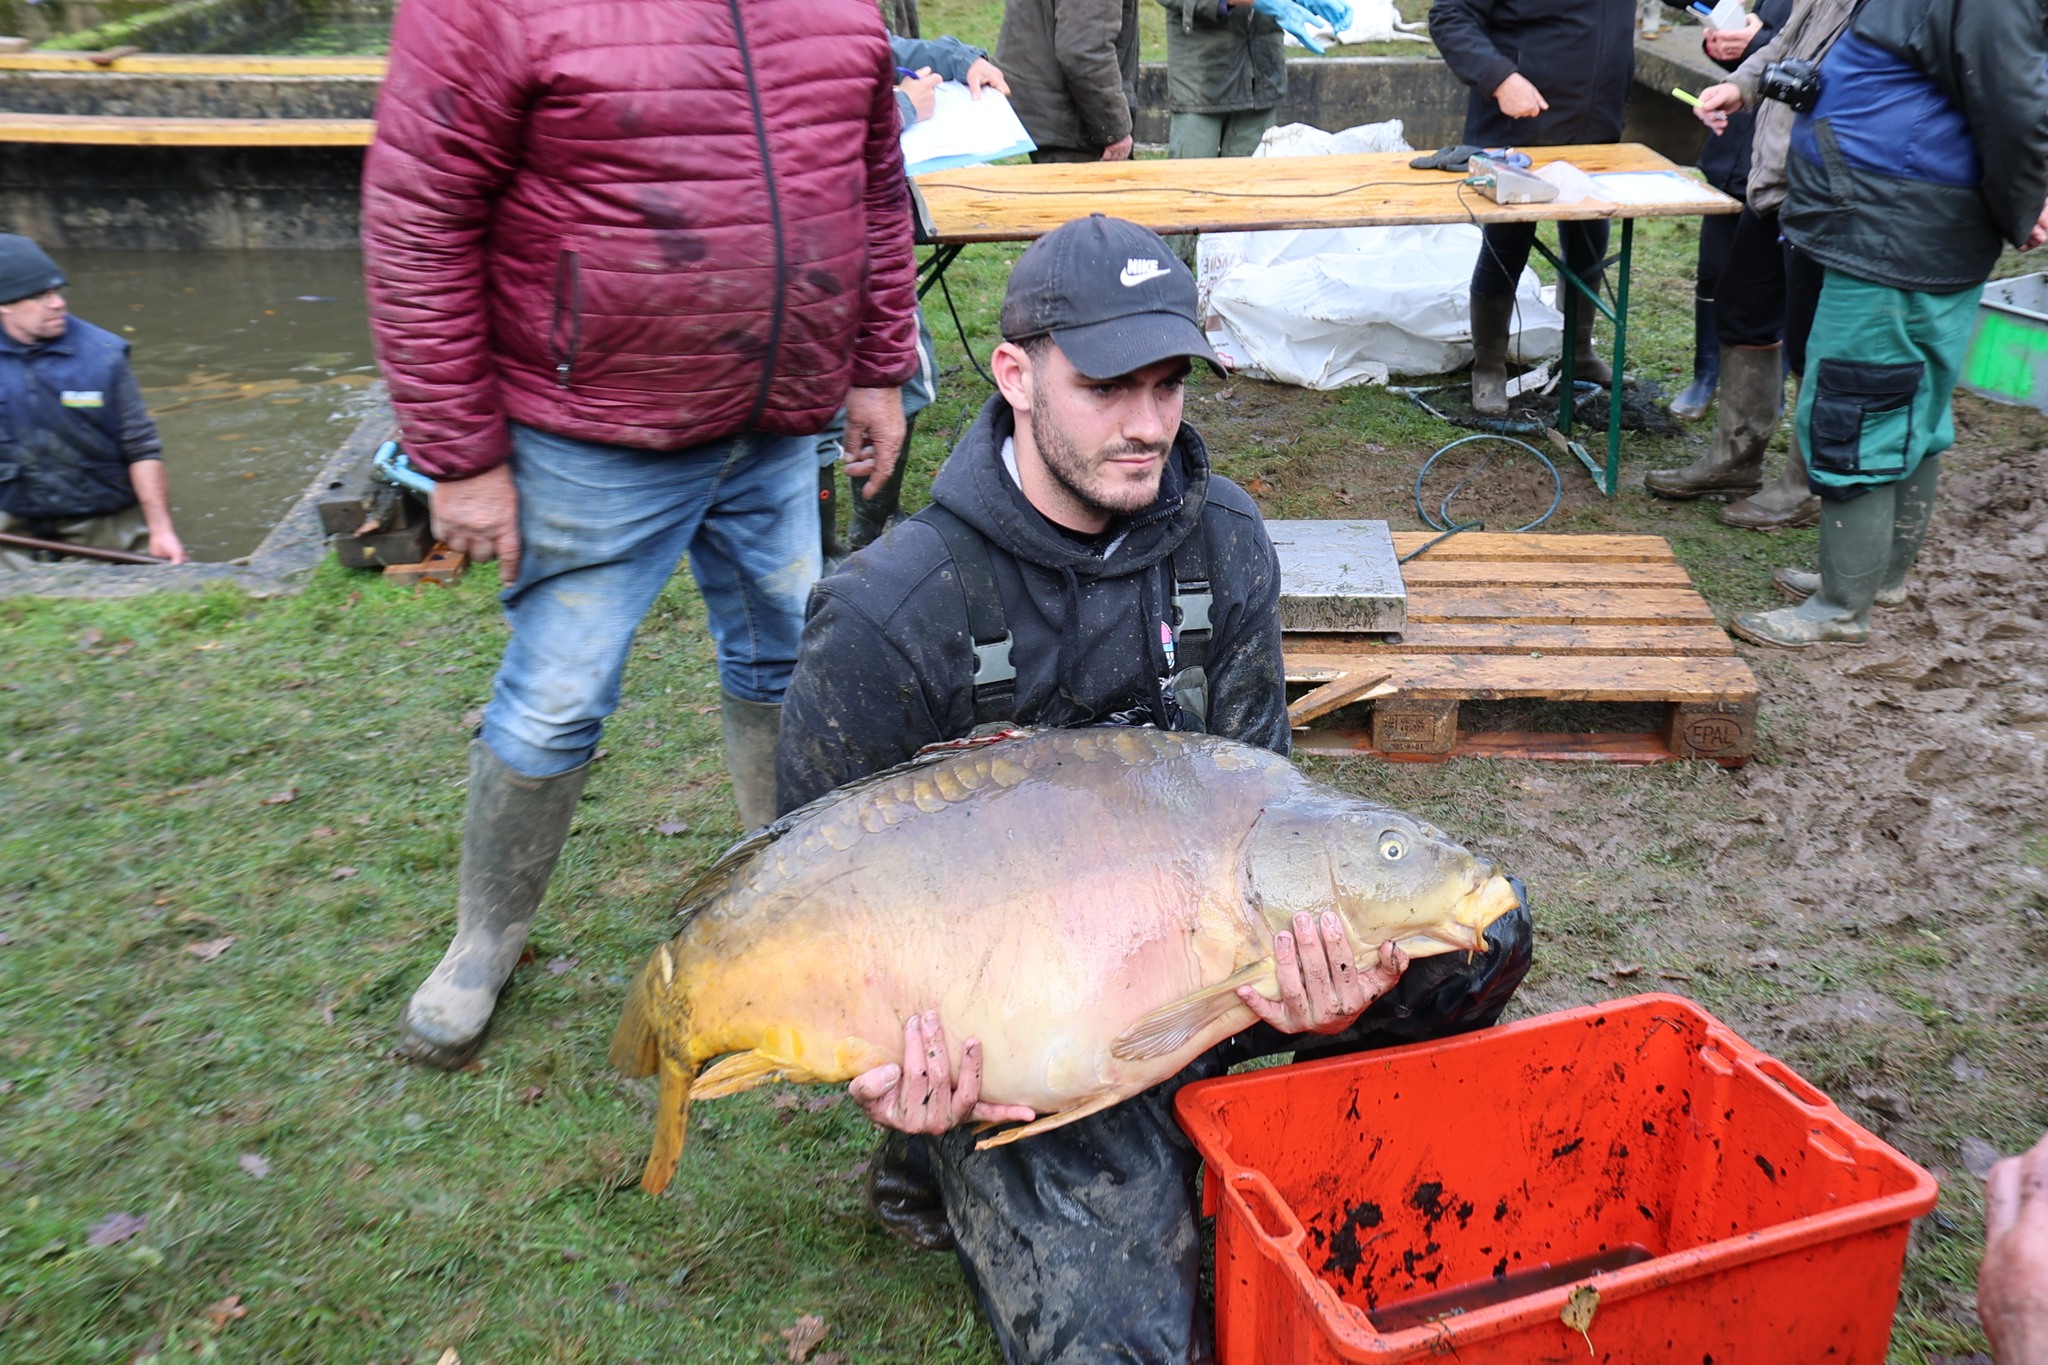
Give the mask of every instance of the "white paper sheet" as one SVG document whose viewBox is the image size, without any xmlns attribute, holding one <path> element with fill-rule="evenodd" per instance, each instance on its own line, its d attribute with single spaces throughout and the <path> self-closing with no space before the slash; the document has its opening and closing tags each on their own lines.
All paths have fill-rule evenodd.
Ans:
<svg viewBox="0 0 2048 1365">
<path fill-rule="evenodd" d="M 907 171 L 911 175 L 988 162 L 1034 150 L 1035 145 L 1004 96 L 986 86 L 977 100 L 963 83 L 945 82 L 936 87 L 934 113 L 905 130 L 900 138 Z"/>
<path fill-rule="evenodd" d="M 1589 177 L 1598 188 L 1598 197 L 1619 204 L 1715 203 L 1723 198 L 1720 192 L 1681 171 L 1613 172 L 1594 174 Z"/>
</svg>

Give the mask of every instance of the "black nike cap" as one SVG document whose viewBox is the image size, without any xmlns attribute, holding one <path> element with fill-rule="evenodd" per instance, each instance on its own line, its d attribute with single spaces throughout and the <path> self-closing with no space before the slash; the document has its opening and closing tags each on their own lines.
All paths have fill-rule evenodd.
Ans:
<svg viewBox="0 0 2048 1365">
<path fill-rule="evenodd" d="M 1001 333 L 1013 343 L 1048 334 L 1077 371 L 1094 379 L 1126 375 L 1165 359 L 1183 356 L 1205 360 L 1221 375 L 1224 371 L 1198 323 L 1198 291 L 1191 272 L 1158 233 L 1126 220 L 1095 214 L 1068 222 L 1033 242 L 1013 268 L 1000 320 Z"/>
</svg>

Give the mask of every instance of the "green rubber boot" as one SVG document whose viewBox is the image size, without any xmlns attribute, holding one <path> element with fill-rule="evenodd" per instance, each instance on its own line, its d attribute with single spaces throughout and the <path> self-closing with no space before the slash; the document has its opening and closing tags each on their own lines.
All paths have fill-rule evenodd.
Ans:
<svg viewBox="0 0 2048 1365">
<path fill-rule="evenodd" d="M 1929 527 L 1934 508 L 1939 456 L 1925 458 L 1912 476 L 1898 484 L 1891 558 L 1883 583 L 1875 597 L 1876 606 L 1900 606 L 1908 599 L 1907 583 Z M 1783 567 L 1772 574 L 1773 586 L 1790 601 L 1803 602 L 1821 587 L 1820 573 Z"/>
<path fill-rule="evenodd" d="M 1764 452 L 1777 425 L 1783 390 L 1781 346 L 1763 347 L 1730 347 L 1722 353 L 1714 437 L 1707 453 L 1683 469 L 1651 471 L 1644 476 L 1644 486 L 1652 495 L 1669 500 L 1691 500 L 1712 493 L 1749 495 L 1761 487 Z"/>
<path fill-rule="evenodd" d="M 510 769 L 480 739 L 470 745 L 470 778 L 460 863 L 457 931 L 443 958 L 412 996 L 404 1013 L 399 1053 L 413 1060 L 452 1071 L 466 1065 L 482 1041 L 501 991 L 522 954 L 539 904 L 568 833 L 590 764 L 553 777 L 529 778 Z"/>
<path fill-rule="evenodd" d="M 861 550 L 878 539 L 887 529 L 903 519 L 900 504 L 902 484 L 909 459 L 910 444 L 918 414 L 906 415 L 903 441 L 896 464 L 882 489 L 871 500 L 862 493 L 862 481 L 850 481 L 850 494 L 853 510 L 848 539 L 849 552 Z"/>
<path fill-rule="evenodd" d="M 1758 492 L 1722 508 L 1718 518 L 1723 524 L 1759 531 L 1770 531 L 1814 525 L 1819 519 L 1822 501 L 1809 490 L 1806 464 L 1795 421 L 1790 431 L 1790 441 L 1785 463 L 1778 475 Z"/>
<path fill-rule="evenodd" d="M 730 779 L 743 830 L 750 831 L 772 822 L 776 815 L 776 779 L 775 764 L 782 708 L 781 704 L 752 702 L 723 691 L 721 698 L 721 723 Z"/>
<path fill-rule="evenodd" d="M 1752 643 L 1787 648 L 1803 648 L 1817 643 L 1866 644 L 1869 637 L 1869 614 L 1892 561 L 1898 484 L 1879 486 L 1848 502 L 1824 502 L 1820 524 L 1820 583 L 1817 591 L 1798 605 L 1767 612 L 1743 613 L 1730 624 L 1731 632 Z"/>
<path fill-rule="evenodd" d="M 820 525 L 822 555 L 826 572 L 830 572 L 850 551 L 840 542 L 838 532 L 837 467 L 835 463 L 820 466 L 818 472 L 818 510 Z"/>
</svg>

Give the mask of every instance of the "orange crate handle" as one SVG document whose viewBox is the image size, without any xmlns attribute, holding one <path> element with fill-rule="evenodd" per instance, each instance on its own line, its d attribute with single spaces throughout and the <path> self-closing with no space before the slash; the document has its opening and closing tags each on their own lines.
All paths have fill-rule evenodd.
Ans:
<svg viewBox="0 0 2048 1365">
<path fill-rule="evenodd" d="M 1268 1245 L 1268 1251 L 1278 1259 L 1281 1254 L 1297 1252 L 1306 1238 L 1306 1232 L 1288 1204 L 1261 1171 L 1242 1170 L 1232 1173 L 1223 1186 L 1225 1197 L 1237 1206 L 1247 1225 L 1258 1229 Z"/>
</svg>

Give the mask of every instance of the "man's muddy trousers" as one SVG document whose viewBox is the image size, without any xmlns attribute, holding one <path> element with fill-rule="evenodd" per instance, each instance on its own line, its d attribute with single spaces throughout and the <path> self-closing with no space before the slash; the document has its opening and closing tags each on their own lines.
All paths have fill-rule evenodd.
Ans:
<svg viewBox="0 0 2048 1365">
<path fill-rule="evenodd" d="M 924 1145 L 942 1195 L 958 1257 L 1010 1365 L 1094 1365 L 1101 1362 L 1201 1365 L 1214 1359 L 1211 1310 L 1200 1294 L 1199 1157 L 1173 1117 L 1173 1098 L 1186 1083 L 1219 1075 L 1241 1061 L 1293 1050 L 1303 1060 L 1459 1034 L 1494 1024 L 1531 963 L 1532 927 L 1526 904 L 1488 929 L 1489 953 L 1434 956 L 1413 962 L 1396 987 L 1343 1034 L 1313 1038 L 1313 1047 L 1261 1024 L 1209 1052 L 1173 1079 L 1112 1108 L 1056 1130 L 986 1151 L 974 1151 L 975 1133 L 962 1128 Z"/>
</svg>

